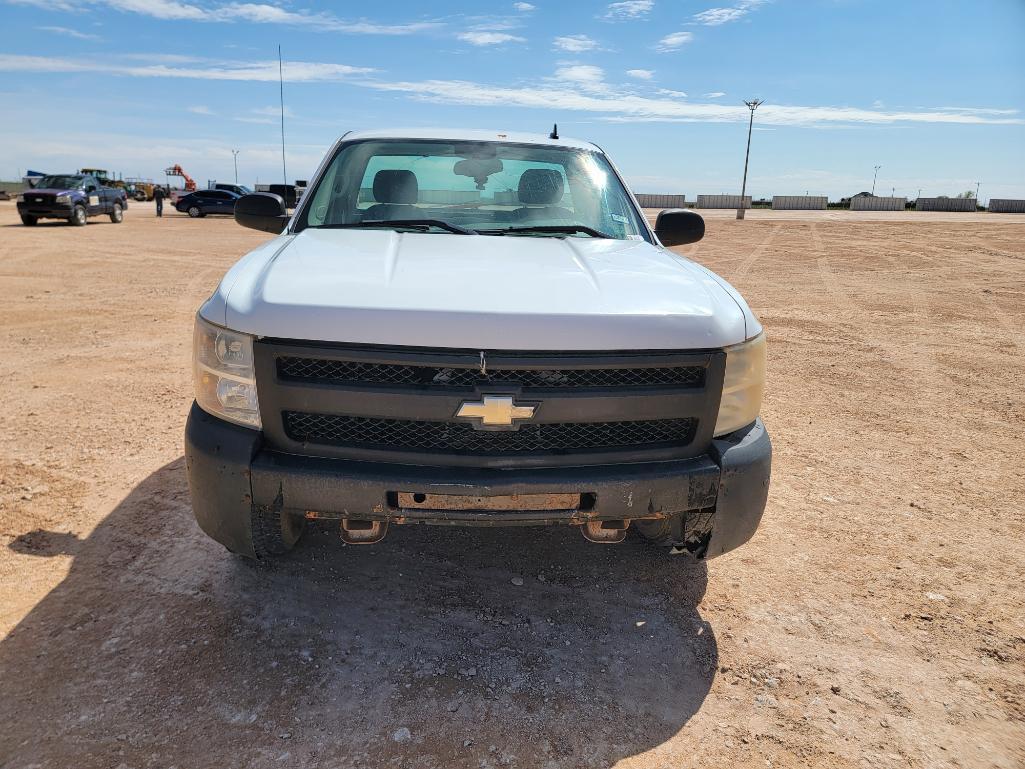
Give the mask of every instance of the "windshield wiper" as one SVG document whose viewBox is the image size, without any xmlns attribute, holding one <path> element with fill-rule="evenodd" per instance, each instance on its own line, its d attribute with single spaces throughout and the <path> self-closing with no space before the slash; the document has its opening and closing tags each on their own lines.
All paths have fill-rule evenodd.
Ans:
<svg viewBox="0 0 1025 769">
<path fill-rule="evenodd" d="M 397 219 L 393 220 L 368 220 L 356 222 L 336 224 L 314 225 L 313 229 L 336 229 L 369 227 L 386 228 L 407 228 L 427 231 L 432 227 L 444 230 L 451 233 L 468 235 L 479 234 L 474 230 L 459 226 L 442 220 L 430 219 Z"/>
<path fill-rule="evenodd" d="M 534 225 L 487 230 L 480 230 L 480 234 L 497 235 L 525 233 L 529 234 L 536 233 L 567 234 L 582 233 L 597 238 L 613 239 L 613 236 L 582 224 L 568 224 L 566 225 Z"/>
</svg>

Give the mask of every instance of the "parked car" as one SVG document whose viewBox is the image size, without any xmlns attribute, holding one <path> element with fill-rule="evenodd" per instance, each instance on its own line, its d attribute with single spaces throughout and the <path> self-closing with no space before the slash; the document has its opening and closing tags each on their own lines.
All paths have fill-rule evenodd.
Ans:
<svg viewBox="0 0 1025 769">
<path fill-rule="evenodd" d="M 212 188 L 212 189 L 229 191 L 241 196 L 252 193 L 254 191 L 244 185 L 225 183 L 215 183 Z"/>
<path fill-rule="evenodd" d="M 36 187 L 17 196 L 17 207 L 22 223 L 27 226 L 35 226 L 40 219 L 51 218 L 64 219 L 74 226 L 84 226 L 90 216 L 108 215 L 113 223 L 120 223 L 128 206 L 127 195 L 124 189 L 105 187 L 93 176 L 86 174 L 69 174 L 65 175 L 46 175 L 39 180 Z"/>
<path fill-rule="evenodd" d="M 704 236 L 704 219 L 691 210 L 662 210 L 653 230 L 616 169 L 597 145 L 565 138 L 460 131 L 378 131 L 347 134 L 333 146 L 292 217 L 280 196 L 264 193 L 245 196 L 235 206 L 236 222 L 277 235 L 235 264 L 197 314 L 194 337 L 195 400 L 186 425 L 185 455 L 194 513 L 201 529 L 235 553 L 265 559 L 293 548 L 309 519 L 334 523 L 346 544 L 372 544 L 383 539 L 390 525 L 421 523 L 473 525 L 573 525 L 594 543 L 622 542 L 629 528 L 670 552 L 710 559 L 740 546 L 754 534 L 766 505 L 772 445 L 759 415 L 765 375 L 765 339 L 761 324 L 737 291 L 716 274 L 668 248 L 698 241 Z"/>
<path fill-rule="evenodd" d="M 174 204 L 176 210 L 182 213 L 186 213 L 191 217 L 196 218 L 205 216 L 209 214 L 233 214 L 236 201 L 240 199 L 241 195 L 225 190 L 200 190 L 181 196 Z"/>
</svg>

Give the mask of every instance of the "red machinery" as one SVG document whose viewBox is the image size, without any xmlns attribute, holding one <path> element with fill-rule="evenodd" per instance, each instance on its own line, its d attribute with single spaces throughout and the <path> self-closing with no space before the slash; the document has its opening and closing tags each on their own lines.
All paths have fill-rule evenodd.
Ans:
<svg viewBox="0 0 1025 769">
<path fill-rule="evenodd" d="M 165 169 L 164 173 L 168 176 L 177 176 L 183 178 L 184 182 L 184 188 L 185 192 L 191 192 L 197 190 L 197 183 L 187 174 L 185 172 L 180 165 L 176 164 L 173 166 Z"/>
</svg>

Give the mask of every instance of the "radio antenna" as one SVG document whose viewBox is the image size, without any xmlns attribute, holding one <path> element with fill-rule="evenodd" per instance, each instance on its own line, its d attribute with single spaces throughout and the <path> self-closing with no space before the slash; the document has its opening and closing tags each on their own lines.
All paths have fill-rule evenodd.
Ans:
<svg viewBox="0 0 1025 769">
<path fill-rule="evenodd" d="M 279 72 L 279 86 L 281 121 L 282 166 L 283 172 L 283 183 L 287 186 L 287 175 L 285 155 L 285 120 L 283 96 L 283 72 L 281 51 L 281 47 L 279 43 L 278 48 Z"/>
<path fill-rule="evenodd" d="M 550 134 L 549 133 L 549 138 L 555 140 L 559 139 L 557 123 L 553 124 L 553 128 Z"/>
</svg>

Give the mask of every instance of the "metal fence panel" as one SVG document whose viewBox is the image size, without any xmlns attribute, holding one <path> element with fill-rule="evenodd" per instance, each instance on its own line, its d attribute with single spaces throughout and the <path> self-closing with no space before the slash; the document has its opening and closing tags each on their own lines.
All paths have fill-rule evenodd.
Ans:
<svg viewBox="0 0 1025 769">
<path fill-rule="evenodd" d="M 928 198 L 923 198 L 919 197 L 916 203 L 916 209 L 920 211 L 968 212 L 972 212 L 976 211 L 976 200 L 972 198 L 946 198 L 942 197 Z"/>
<path fill-rule="evenodd" d="M 643 208 L 661 209 L 678 208 L 684 207 L 686 196 L 682 194 L 654 194 L 636 193 L 635 196 L 639 204 Z"/>
<path fill-rule="evenodd" d="M 740 208 L 741 197 L 738 195 L 703 195 L 699 194 L 697 197 L 697 208 L 716 209 L 735 209 Z M 743 206 L 746 210 L 751 208 L 751 196 L 744 196 Z"/>
<path fill-rule="evenodd" d="M 822 210 L 827 208 L 828 200 L 826 196 L 793 196 L 781 195 L 772 197 L 772 210 Z"/>
<path fill-rule="evenodd" d="M 1025 213 L 1025 199 L 990 199 L 988 208 L 990 212 L 999 213 Z"/>
<path fill-rule="evenodd" d="M 900 197 L 866 196 L 857 196 L 850 199 L 850 210 L 855 211 L 903 211 L 906 206 L 906 198 Z"/>
</svg>

